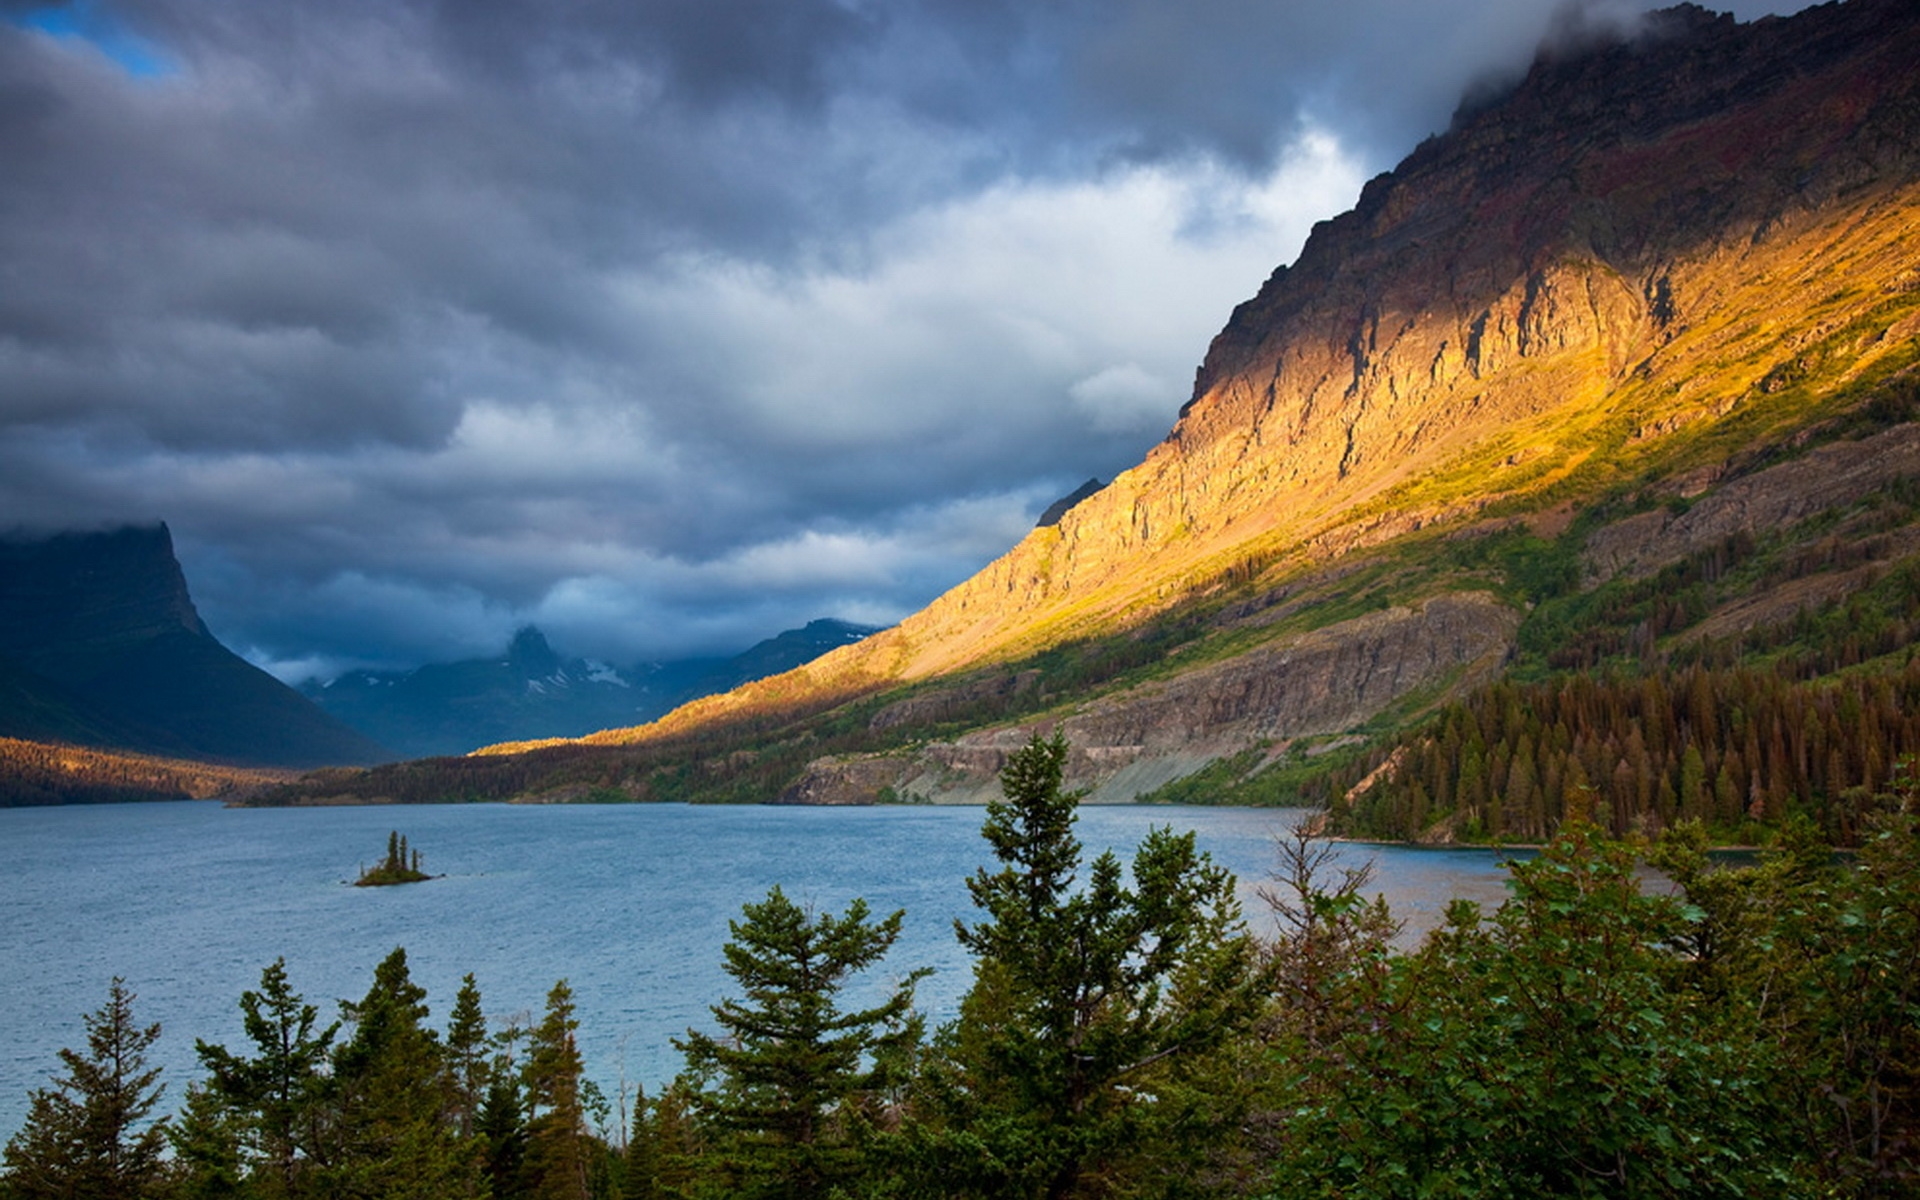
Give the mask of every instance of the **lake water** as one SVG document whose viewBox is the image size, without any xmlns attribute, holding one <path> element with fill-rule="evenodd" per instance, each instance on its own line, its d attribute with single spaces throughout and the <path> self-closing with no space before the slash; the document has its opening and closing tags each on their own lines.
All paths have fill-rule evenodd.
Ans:
<svg viewBox="0 0 1920 1200">
<path fill-rule="evenodd" d="M 154 1053 L 169 1086 L 161 1108 L 172 1112 L 196 1070 L 195 1037 L 243 1049 L 238 997 L 275 957 L 285 956 L 292 984 L 330 1020 L 340 999 L 364 995 L 375 963 L 401 945 L 441 1025 L 463 973 L 475 973 L 490 1018 L 538 1013 L 554 980 L 567 977 L 575 995 L 588 1072 L 612 1099 L 625 1079 L 655 1090 L 680 1064 L 668 1041 L 692 1026 L 711 1028 L 707 1007 L 730 993 L 719 959 L 730 918 L 777 883 L 796 901 L 838 911 L 863 896 L 877 915 L 906 909 L 904 934 L 878 973 L 891 978 L 925 965 L 936 969 L 918 996 L 935 1023 L 951 1016 L 968 982 L 968 960 L 953 938 L 954 918 L 973 918 L 964 880 L 989 860 L 978 807 L 861 808 L 453 805 L 420 807 L 228 810 L 210 802 L 0 810 L 0 1141 L 21 1124 L 29 1088 L 46 1085 L 62 1048 L 84 1046 L 81 1016 L 100 1007 L 116 974 L 137 994 L 135 1017 L 164 1026 Z M 1089 849 L 1129 852 L 1153 824 L 1195 831 L 1202 847 L 1239 876 L 1251 925 L 1269 933 L 1273 921 L 1251 891 L 1273 867 L 1273 839 L 1300 815 L 1288 810 L 1091 806 L 1082 810 L 1077 832 Z M 1430 925 L 1455 894 L 1496 904 L 1504 893 L 1498 856 L 1488 851 L 1340 846 L 1346 861 L 1377 860 L 1376 889 L 1414 925 Z M 401 888 L 352 888 L 344 882 L 382 856 L 389 829 L 403 831 L 439 880 Z"/>
</svg>

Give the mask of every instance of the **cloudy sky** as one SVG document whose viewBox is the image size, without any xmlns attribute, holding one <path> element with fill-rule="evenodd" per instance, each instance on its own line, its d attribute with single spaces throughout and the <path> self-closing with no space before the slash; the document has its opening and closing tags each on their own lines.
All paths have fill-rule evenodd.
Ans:
<svg viewBox="0 0 1920 1200">
<path fill-rule="evenodd" d="M 562 650 L 618 661 L 738 648 L 819 615 L 882 623 L 905 615 L 1006 549 L 1060 493 L 1131 465 L 1169 429 L 1211 335 L 1308 232 L 1445 121 L 1464 86 L 1517 71 L 1566 12 L 1552 0 L 73 0 L 0 0 L 0 527 L 33 531 L 167 520 L 205 618 L 227 644 L 288 678 L 487 654 L 531 620 Z M 1645 5 L 1606 0 L 1581 19 L 1619 23 Z M 1740 0 L 1743 18 L 1801 5 Z"/>
</svg>

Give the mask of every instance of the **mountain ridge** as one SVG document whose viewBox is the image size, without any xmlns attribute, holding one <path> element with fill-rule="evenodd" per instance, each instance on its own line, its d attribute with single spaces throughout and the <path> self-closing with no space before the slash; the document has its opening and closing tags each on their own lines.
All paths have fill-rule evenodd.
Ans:
<svg viewBox="0 0 1920 1200">
<path fill-rule="evenodd" d="M 1757 155 L 1779 171 L 1797 165 L 1805 145 L 1889 144 L 1866 120 L 1907 121 L 1879 188 L 1899 195 L 1856 200 L 1821 224 L 1829 259 L 1905 247 L 1906 224 L 1859 221 L 1875 201 L 1915 207 L 1914 81 L 1920 78 L 1920 41 L 1911 9 L 1887 0 L 1858 0 L 1744 25 L 1685 5 L 1647 60 L 1645 39 L 1540 62 L 1517 86 L 1364 187 L 1355 209 L 1315 227 L 1300 256 L 1236 311 L 1209 349 L 1178 423 L 1144 460 L 884 635 L 819 660 L 797 682 L 840 695 L 963 669 L 1136 620 L 1262 556 L 1294 566 L 1484 508 L 1522 488 L 1541 493 L 1595 453 L 1565 436 L 1549 455 L 1511 446 L 1515 426 L 1584 404 L 1582 436 L 1611 438 L 1614 452 L 1731 411 L 1821 333 L 1820 322 L 1781 322 L 1769 354 L 1675 400 L 1633 379 L 1651 357 L 1715 352 L 1729 333 L 1699 324 L 1730 307 L 1701 276 L 1723 255 L 1761 260 L 1807 220 L 1776 191 L 1737 201 Z M 1683 261 L 1637 253 L 1667 210 L 1637 182 L 1622 202 L 1640 224 L 1573 217 L 1573 199 L 1553 192 L 1565 154 L 1516 183 L 1482 159 L 1508 145 L 1502 121 L 1516 107 L 1532 121 L 1570 78 L 1621 97 L 1616 122 L 1638 128 L 1677 64 L 1733 61 L 1723 72 L 1741 83 L 1808 45 L 1842 79 L 1772 78 L 1763 111 L 1740 110 L 1719 120 L 1741 160 L 1723 168 L 1696 204 L 1699 246 Z M 1522 240 L 1479 236 L 1493 226 L 1590 250 L 1594 230 L 1635 248 L 1640 286 L 1563 254 L 1544 266 Z M 1436 301 L 1433 272 L 1386 269 L 1409 245 L 1432 244 L 1443 228 L 1454 240 L 1456 262 L 1437 292 L 1451 311 L 1422 325 Z M 1585 168 L 1603 184 L 1657 150 L 1584 127 L 1605 153 Z M 1795 196 L 1829 193 L 1855 174 L 1852 160 L 1824 162 L 1793 178 Z M 1419 496 L 1451 469 L 1494 482 L 1462 509 L 1458 495 Z M 1889 321 L 1883 351 L 1913 358 L 1912 294 L 1901 298 L 1909 327 Z M 1820 121 L 1779 112 L 1828 114 L 1803 94 L 1838 95 L 1845 138 Z M 1436 415 L 1455 403 L 1471 410 L 1479 442 Z M 704 704 L 680 719 L 697 724 L 758 700 Z M 1816 309 L 1830 271 L 1791 281 Z M 1395 486 L 1415 493 L 1384 514 L 1365 509 Z M 1692 161 L 1705 130 L 1686 129 L 1687 144 L 1660 152 Z M 1506 179 L 1471 203 L 1462 200 L 1483 173 Z M 1733 55 L 1744 31 L 1766 45 Z M 1626 349 L 1602 335 L 1631 329 Z M 1669 162 L 1664 178 L 1691 174 Z M 1876 108 L 1859 94 L 1885 94 Z"/>
<path fill-rule="evenodd" d="M 800 665 L 828 649 L 859 640 L 879 629 L 824 617 L 766 639 L 739 653 L 643 662 L 624 667 L 582 658 L 562 658 L 534 625 L 520 628 L 502 654 L 396 671 L 355 670 L 326 681 L 310 680 L 299 689 L 333 716 L 408 757 L 453 756 L 502 741 L 577 736 L 658 717 L 690 699 L 717 692 Z"/>
<path fill-rule="evenodd" d="M 1549 669 L 1551 629 L 1657 663 L 1664 643 L 1704 617 L 1627 586 L 1625 563 L 1675 540 L 1710 560 L 1723 548 L 1691 541 L 1685 511 L 1748 487 L 1761 497 L 1716 536 L 1747 536 L 1745 576 L 1700 603 L 1794 616 L 1786 598 L 1865 587 L 1907 535 L 1876 532 L 1877 557 L 1805 584 L 1834 528 L 1904 520 L 1903 430 L 1920 414 L 1920 254 L 1920 9 L 1888 0 L 1854 0 L 1745 24 L 1689 6 L 1655 15 L 1637 37 L 1543 54 L 1514 86 L 1463 107 L 1453 125 L 1364 188 L 1353 210 L 1316 227 L 1300 256 L 1236 309 L 1208 349 L 1178 423 L 1143 460 L 893 629 L 780 676 L 692 703 L 648 725 L 565 743 L 501 746 L 462 768 L 463 785 L 532 798 L 590 784 L 627 797 L 869 802 L 877 796 L 977 799 L 1001 745 L 1037 727 L 1079 733 L 1073 781 L 1117 799 L 1198 795 L 1182 781 L 1207 779 L 1215 797 L 1327 798 L 1326 787 L 1401 731 L 1502 671 Z M 1183 733 L 1163 697 L 1242 675 L 1228 664 L 1303 662 L 1311 646 L 1356 649 L 1387 617 L 1403 622 L 1434 607 L 1477 606 L 1485 643 L 1436 657 L 1437 641 L 1412 638 L 1374 663 L 1400 682 L 1319 722 L 1222 722 Z M 1867 456 L 1887 469 L 1814 512 L 1782 502 L 1797 460 L 1833 479 Z M 360 795 L 428 796 L 433 774 L 397 769 L 339 785 Z M 1780 528 L 1750 528 L 1765 511 L 1791 515 Z"/>
</svg>

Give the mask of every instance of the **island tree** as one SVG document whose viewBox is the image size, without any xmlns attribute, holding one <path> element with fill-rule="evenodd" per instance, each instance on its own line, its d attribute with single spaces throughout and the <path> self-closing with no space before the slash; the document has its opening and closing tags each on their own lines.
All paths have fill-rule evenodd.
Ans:
<svg viewBox="0 0 1920 1200">
<path fill-rule="evenodd" d="M 355 882 L 356 886 L 387 886 L 424 881 L 432 877 L 423 870 L 420 852 L 409 847 L 407 839 L 397 831 L 390 831 L 385 859 L 374 867 L 364 869 Z"/>
</svg>

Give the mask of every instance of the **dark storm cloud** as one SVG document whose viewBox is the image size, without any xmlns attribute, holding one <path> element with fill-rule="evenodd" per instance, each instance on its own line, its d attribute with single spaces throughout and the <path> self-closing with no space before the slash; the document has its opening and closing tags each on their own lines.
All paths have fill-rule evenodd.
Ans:
<svg viewBox="0 0 1920 1200">
<path fill-rule="evenodd" d="M 441 35 L 493 79 L 511 75 L 528 83 L 551 71 L 589 69 L 614 60 L 641 65 L 661 80 L 662 90 L 695 107 L 708 107 L 750 98 L 769 98 L 784 104 L 817 105 L 830 93 L 835 62 L 878 30 L 878 18 L 830 0 L 660 0 L 644 4 L 604 0 L 555 5 L 545 0 L 444 0 L 434 8 L 434 25 Z"/>
<path fill-rule="evenodd" d="M 615 658 L 733 647 L 813 616 L 896 619 L 1001 551 L 1062 491 L 1130 465 L 1170 424 L 1209 336 L 1318 220 L 1350 204 L 1360 182 L 1441 125 L 1469 82 L 1516 73 L 1558 18 L 1551 0 L 1260 2 L 1245 0 L 148 0 L 0 1 L 0 524 L 43 528 L 168 519 L 209 622 L 230 643 L 286 672 L 480 653 L 532 618 L 564 649 Z M 1638 7 L 1589 3 L 1574 24 L 1630 22 Z"/>
</svg>

